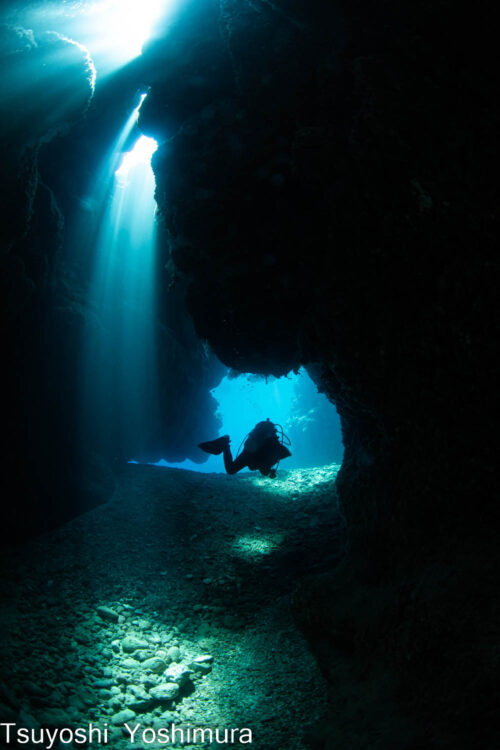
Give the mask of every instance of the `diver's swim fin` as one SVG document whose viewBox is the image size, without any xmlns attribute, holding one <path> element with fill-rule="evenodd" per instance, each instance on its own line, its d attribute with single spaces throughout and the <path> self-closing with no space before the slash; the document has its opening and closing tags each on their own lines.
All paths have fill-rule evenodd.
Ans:
<svg viewBox="0 0 500 750">
<path fill-rule="evenodd" d="M 205 452 L 214 455 L 218 455 L 222 453 L 224 449 L 224 447 L 229 445 L 229 436 L 225 435 L 212 441 L 209 441 L 201 443 L 197 446 Z"/>
</svg>

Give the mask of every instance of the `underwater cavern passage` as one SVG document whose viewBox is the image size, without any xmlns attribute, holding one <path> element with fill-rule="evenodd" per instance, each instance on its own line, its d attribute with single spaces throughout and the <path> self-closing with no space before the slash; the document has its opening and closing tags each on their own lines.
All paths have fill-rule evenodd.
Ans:
<svg viewBox="0 0 500 750">
<path fill-rule="evenodd" d="M 498 337 L 496 101 L 494 26 L 481 7 L 472 14 L 449 1 L 404 7 L 390 0 L 382 8 L 365 0 L 315 5 L 305 0 L 192 0 L 161 8 L 143 2 L 142 53 L 107 12 L 120 7 L 123 22 L 139 3 L 4 2 L 0 13 L 2 348 L 5 362 L 4 536 L 12 548 L 32 535 L 69 534 L 77 527 L 101 541 L 93 555 L 106 565 L 98 550 L 112 550 L 100 536 L 96 519 L 121 515 L 110 498 L 122 498 L 136 526 L 143 529 L 144 549 L 165 509 L 175 503 L 175 539 L 194 546 L 203 564 L 210 565 L 210 533 L 195 526 L 202 511 L 200 481 L 211 487 L 209 511 L 220 511 L 235 567 L 232 583 L 219 571 L 192 584 L 182 576 L 185 601 L 206 588 L 199 609 L 231 624 L 230 613 L 203 609 L 254 582 L 256 565 L 262 582 L 288 581 L 295 619 L 328 679 L 328 707 L 310 747 L 454 749 L 495 746 L 498 366 L 491 345 Z M 343 461 L 333 489 L 316 468 L 322 443 L 339 444 L 328 427 L 307 459 L 310 473 L 299 467 L 286 473 L 271 497 L 258 476 L 223 477 L 126 464 L 191 461 L 202 469 L 197 444 L 237 427 L 222 428 L 214 393 L 229 371 L 280 378 L 305 367 L 342 422 Z M 124 579 L 114 579 L 105 594 L 138 639 L 144 613 L 130 614 L 141 598 L 152 612 L 166 611 L 159 578 L 182 564 L 152 547 L 156 568 L 145 567 L 148 555 L 133 557 L 145 581 L 153 578 L 157 600 L 149 600 L 137 577 L 137 593 L 123 592 Z M 68 550 L 66 568 L 72 576 L 49 567 L 54 545 L 37 561 L 55 574 L 36 580 L 47 609 L 60 603 L 51 591 L 70 591 L 77 574 Z M 139 165 L 131 166 L 126 180 L 119 162 L 144 136 L 158 143 L 144 186 L 130 194 Z M 231 506 L 237 535 L 219 504 L 219 480 L 245 491 L 244 522 L 239 525 L 237 501 Z M 300 544 L 266 528 L 264 498 L 274 522 L 298 533 L 322 559 L 307 557 L 310 570 L 300 568 Z M 322 499 L 339 497 L 342 535 Z M 0 705 L 17 716 L 23 705 L 0 689 Z M 74 653 L 92 670 L 91 646 L 77 640 Z M 463 56 L 463 41 L 474 33 L 482 40 L 476 52 Z M 316 496 L 299 492 L 301 476 L 318 483 Z M 170 477 L 169 494 L 155 483 L 158 472 Z M 184 513 L 181 499 L 195 493 L 197 504 Z M 87 609 L 93 639 L 104 633 Z M 259 521 L 252 522 L 250 495 L 254 491 Z M 242 395 L 229 416 L 243 416 Z M 306 411 L 295 413 L 297 427 L 306 426 Z M 140 505 L 141 488 L 148 487 L 150 504 Z M 120 525 L 119 546 L 128 538 L 126 525 Z M 328 557 L 328 533 L 337 554 Z M 204 519 L 218 529 L 219 515 Z"/>
<path fill-rule="evenodd" d="M 93 242 L 89 244 L 91 273 L 88 294 L 89 306 L 99 321 L 99 327 L 89 328 L 84 344 L 82 360 L 83 378 L 82 404 L 83 440 L 104 452 L 111 445 L 114 451 L 128 459 L 147 461 L 203 471 L 222 471 L 220 463 L 193 449 L 191 461 L 173 462 L 168 460 L 170 451 L 157 449 L 147 457 L 152 433 L 162 431 L 157 416 L 159 397 L 158 347 L 159 339 L 158 310 L 157 253 L 155 182 L 150 160 L 159 146 L 154 139 L 137 134 L 137 121 L 147 94 L 142 94 L 105 158 L 94 191 L 88 198 L 98 217 Z M 257 422 L 271 416 L 283 432 L 290 432 L 293 448 L 292 459 L 287 461 L 287 468 L 338 463 L 342 461 L 340 422 L 333 406 L 317 392 L 317 387 L 304 370 L 281 379 L 229 373 L 212 392 L 221 434 L 229 431 L 238 444 Z M 198 428 L 200 441 L 206 429 L 201 421 Z M 163 324 L 170 328 L 173 322 L 165 315 Z M 178 318 L 183 310 L 177 309 L 171 313 Z M 175 394 L 167 394 L 168 401 L 175 400 Z"/>
</svg>

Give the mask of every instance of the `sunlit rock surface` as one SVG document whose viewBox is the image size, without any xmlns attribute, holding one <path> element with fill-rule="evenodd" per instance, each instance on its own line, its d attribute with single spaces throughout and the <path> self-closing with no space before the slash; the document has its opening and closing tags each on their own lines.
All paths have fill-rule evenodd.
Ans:
<svg viewBox="0 0 500 750">
<path fill-rule="evenodd" d="M 113 500 L 26 544 L 17 555 L 0 559 L 0 593 L 2 604 L 0 620 L 0 709 L 4 721 L 59 726 L 109 725 L 109 746 L 116 750 L 128 750 L 132 744 L 122 728 L 125 721 L 149 730 L 175 724 L 186 733 L 188 727 L 251 727 L 256 748 L 304 750 L 303 736 L 326 710 L 327 684 L 292 616 L 289 599 L 298 579 L 332 564 L 340 556 L 342 527 L 333 482 L 338 467 L 298 472 L 279 472 L 280 479 L 256 486 L 251 477 L 201 474 L 174 469 L 129 465 L 119 478 Z M 281 479 L 298 494 L 276 492 Z"/>
</svg>

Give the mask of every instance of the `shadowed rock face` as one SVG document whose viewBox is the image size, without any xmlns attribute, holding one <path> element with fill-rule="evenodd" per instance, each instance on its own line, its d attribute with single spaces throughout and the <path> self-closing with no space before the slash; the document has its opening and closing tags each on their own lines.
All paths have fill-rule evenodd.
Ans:
<svg viewBox="0 0 500 750">
<path fill-rule="evenodd" d="M 465 30 L 466 18 L 427 2 L 405 12 L 389 1 L 376 12 L 365 2 L 312 11 L 306 2 L 198 2 L 161 38 L 146 48 L 144 65 L 152 88 L 142 110 L 140 124 L 146 133 L 166 139 L 154 158 L 158 198 L 175 264 L 189 277 L 188 304 L 199 335 L 208 339 L 223 362 L 240 370 L 280 374 L 300 364 L 322 363 L 319 379 L 343 416 L 347 451 L 341 485 L 352 496 L 346 507 L 355 531 L 391 514 L 395 533 L 392 544 L 404 543 L 400 529 L 426 525 L 429 511 L 437 505 L 433 491 L 424 494 L 418 477 L 424 465 L 429 487 L 441 487 L 439 503 L 447 527 L 451 511 L 457 516 L 456 487 L 484 496 L 483 476 L 467 462 L 492 458 L 492 434 L 484 417 L 496 401 L 492 363 L 484 332 L 493 322 L 497 267 L 493 245 L 493 197 L 490 160 L 495 146 L 488 84 L 488 49 L 476 63 L 482 75 L 460 65 L 459 34 Z M 389 489 L 374 491 L 374 484 L 361 498 L 359 477 L 389 476 L 396 471 L 400 479 Z M 477 131 L 472 139 L 466 129 L 472 117 Z"/>
<path fill-rule="evenodd" d="M 254 9 L 246 3 L 200 3 L 190 9 L 184 26 L 181 19 L 167 37 L 147 47 L 145 65 L 150 68 L 151 89 L 139 123 L 146 132 L 167 140 L 155 156 L 154 167 L 157 178 L 158 200 L 168 229 L 172 256 L 178 267 L 192 279 L 187 301 L 199 335 L 209 339 L 220 359 L 238 369 L 280 375 L 297 366 L 302 358 L 297 336 L 314 296 L 318 269 L 316 255 L 311 263 L 311 248 L 319 241 L 316 198 L 297 171 L 297 140 L 309 124 L 310 86 L 316 87 L 310 57 L 315 42 L 300 16 L 288 15 L 265 3 Z M 332 36 L 342 39 L 342 24 Z M 332 24 L 339 14 L 331 14 Z"/>
<path fill-rule="evenodd" d="M 3 426 L 8 445 L 3 455 L 4 463 L 2 474 L 7 487 L 2 520 L 8 542 L 12 534 L 52 524 L 55 518 L 71 516 L 67 495 L 76 489 L 78 481 L 71 435 L 74 430 L 74 400 L 68 392 L 67 365 L 71 352 L 74 317 L 68 305 L 63 321 L 60 302 L 55 304 L 54 290 L 57 256 L 61 249 L 64 219 L 49 185 L 42 181 L 38 166 L 40 150 L 53 139 L 68 131 L 85 114 L 92 95 L 92 65 L 83 49 L 55 34 L 45 33 L 36 37 L 31 31 L 0 26 L 0 50 L 2 70 L 1 100 L 4 107 L 0 127 L 1 175 L 0 179 L 2 292 L 3 307 L 1 325 L 4 372 L 3 390 L 4 396 Z M 110 491 L 110 480 L 102 468 L 95 482 Z M 73 504 L 78 512 L 94 502 L 96 497 Z M 63 337 L 68 343 L 66 350 L 60 345 Z M 66 496 L 57 498 L 59 487 Z M 61 324 L 54 329 L 57 318 Z M 66 75 L 58 76 L 63 68 Z"/>
<path fill-rule="evenodd" d="M 402 8 L 399 3 L 340 2 L 326 10 L 305 2 L 225 2 L 200 2 L 145 51 L 151 91 L 142 112 L 141 128 L 166 140 L 154 158 L 160 208 L 166 224 L 173 261 L 189 277 L 188 306 L 199 334 L 208 340 L 223 363 L 241 370 L 280 374 L 300 364 L 312 365 L 322 388 L 335 402 L 343 421 L 345 456 L 338 487 L 350 531 L 349 565 L 299 599 L 299 613 L 316 644 L 325 643 L 321 658 L 334 661 L 332 644 L 347 643 L 352 663 L 391 672 L 391 688 L 379 687 L 383 695 L 403 695 L 421 711 L 422 734 L 403 722 L 406 745 L 393 733 L 397 717 L 380 740 L 380 746 L 460 746 L 482 712 L 492 721 L 491 684 L 481 664 L 473 660 L 467 633 L 479 634 L 481 619 L 487 620 L 492 580 L 485 574 L 477 607 L 469 606 L 474 569 L 491 569 L 494 487 L 498 373 L 490 343 L 497 338 L 496 298 L 498 263 L 493 243 L 496 214 L 494 193 L 495 117 L 491 99 L 494 44 L 485 19 L 476 18 L 482 41 L 481 55 L 464 62 L 462 42 L 468 35 L 468 17 L 449 2 Z M 463 700 L 453 682 L 451 653 L 463 660 Z M 350 599 L 356 579 L 375 610 Z M 331 746 L 366 747 L 348 733 Z M 432 648 L 419 621 L 438 634 Z M 434 663 L 436 674 L 428 705 L 425 697 Z M 390 654 L 388 659 L 374 646 L 382 637 Z M 487 652 L 492 644 L 485 632 L 477 638 Z M 429 586 L 418 584 L 419 576 L 429 576 Z M 353 616 L 338 615 L 335 604 Z"/>
</svg>

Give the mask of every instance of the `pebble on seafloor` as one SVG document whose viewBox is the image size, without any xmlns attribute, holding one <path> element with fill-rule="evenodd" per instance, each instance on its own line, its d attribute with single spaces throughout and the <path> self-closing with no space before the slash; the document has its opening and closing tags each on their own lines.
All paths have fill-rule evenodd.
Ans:
<svg viewBox="0 0 500 750">
<path fill-rule="evenodd" d="M 155 700 L 162 701 L 168 701 L 172 700 L 178 696 L 180 688 L 178 684 L 174 682 L 168 682 L 157 686 L 150 689 L 150 694 Z"/>
<path fill-rule="evenodd" d="M 97 613 L 102 620 L 113 623 L 118 623 L 119 617 L 118 613 L 116 613 L 113 609 L 103 606 L 97 607 Z"/>
</svg>

